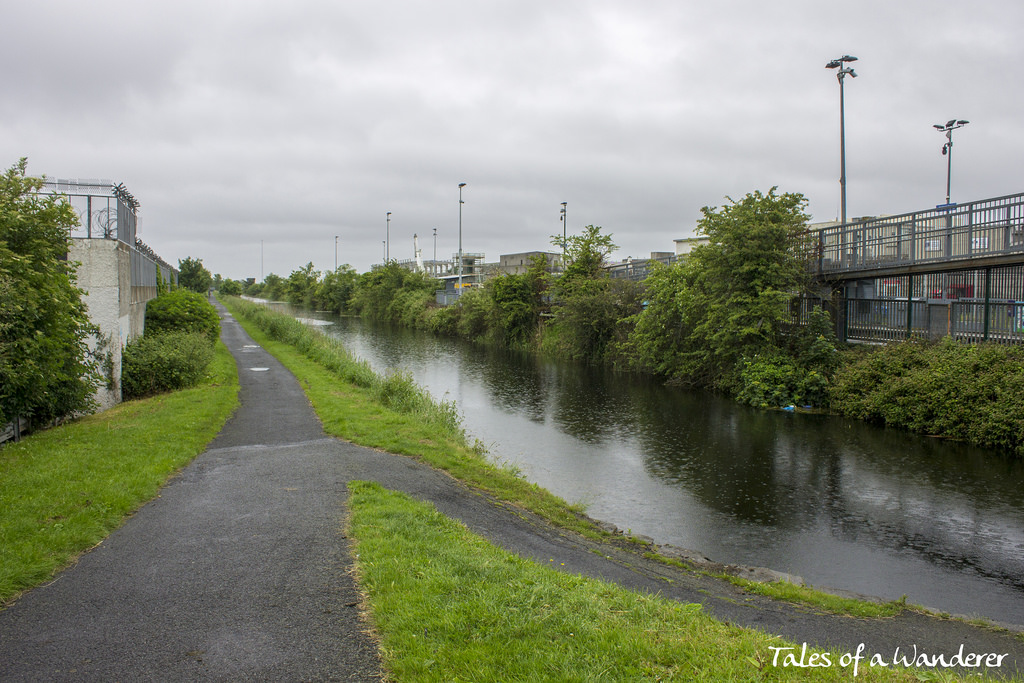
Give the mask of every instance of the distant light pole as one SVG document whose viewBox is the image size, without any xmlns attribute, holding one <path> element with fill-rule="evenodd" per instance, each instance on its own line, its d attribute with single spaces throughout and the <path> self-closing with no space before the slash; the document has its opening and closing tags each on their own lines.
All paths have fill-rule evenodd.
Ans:
<svg viewBox="0 0 1024 683">
<path fill-rule="evenodd" d="M 459 192 L 459 242 L 458 265 L 458 296 L 461 297 L 463 284 L 463 259 L 462 228 L 462 206 L 464 202 L 462 199 L 462 189 L 466 186 L 465 182 L 458 184 Z"/>
<path fill-rule="evenodd" d="M 389 231 L 391 211 L 386 213 L 386 229 L 385 252 L 384 259 L 386 264 L 389 259 Z"/>
<path fill-rule="evenodd" d="M 952 138 L 952 131 L 962 127 L 970 122 L 966 120 L 959 120 L 953 119 L 943 125 L 935 124 L 932 126 L 937 130 L 946 134 L 947 142 L 943 145 L 942 154 L 947 156 L 947 174 L 946 197 L 946 205 L 950 205 L 951 164 L 953 143 Z"/>
<path fill-rule="evenodd" d="M 436 270 L 437 264 L 436 266 L 437 256 L 436 246 L 437 240 L 437 230 L 436 226 L 433 230 L 433 259 L 434 263 L 432 267 Z M 436 271 L 434 274 L 436 275 Z"/>
<path fill-rule="evenodd" d="M 845 149 L 845 124 L 844 101 L 844 78 L 847 73 L 854 78 L 858 77 L 853 68 L 844 66 L 844 63 L 858 61 L 856 57 L 845 55 L 826 64 L 827 69 L 838 69 L 837 76 L 840 86 L 841 142 L 841 175 L 840 179 L 841 189 L 841 215 L 842 223 L 846 224 L 846 172 Z"/>
<path fill-rule="evenodd" d="M 337 271 L 338 267 L 338 242 L 339 236 L 335 234 L 335 271 Z"/>
<path fill-rule="evenodd" d="M 562 246 L 563 250 L 562 269 L 565 270 L 567 235 L 567 202 L 562 202 L 560 212 L 560 220 L 563 224 L 563 237 Z"/>
</svg>

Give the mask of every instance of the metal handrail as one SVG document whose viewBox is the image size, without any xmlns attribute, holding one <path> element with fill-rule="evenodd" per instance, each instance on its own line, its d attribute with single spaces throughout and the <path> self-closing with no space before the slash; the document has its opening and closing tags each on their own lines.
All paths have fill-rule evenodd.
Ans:
<svg viewBox="0 0 1024 683">
<path fill-rule="evenodd" d="M 811 235 L 810 247 L 815 252 L 807 256 L 819 274 L 832 274 L 853 271 L 868 271 L 894 267 L 976 260 L 980 258 L 1024 254 L 1024 193 L 960 204 L 944 205 L 928 210 L 875 218 L 822 228 Z"/>
</svg>

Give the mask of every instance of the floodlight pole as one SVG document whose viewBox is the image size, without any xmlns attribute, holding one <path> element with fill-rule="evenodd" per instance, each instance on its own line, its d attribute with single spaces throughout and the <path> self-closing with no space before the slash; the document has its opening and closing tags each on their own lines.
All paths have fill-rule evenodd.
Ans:
<svg viewBox="0 0 1024 683">
<path fill-rule="evenodd" d="M 462 206 L 464 202 L 462 199 L 462 189 L 466 186 L 465 182 L 458 184 L 459 192 L 459 242 L 458 265 L 458 292 L 457 296 L 461 298 L 463 283 L 463 259 L 462 228 Z"/>
<path fill-rule="evenodd" d="M 844 63 L 858 61 L 856 57 L 845 55 L 829 62 L 825 67 L 831 69 L 837 69 L 837 77 L 840 88 L 840 113 L 841 145 L 841 174 L 840 178 L 841 190 L 841 220 L 844 225 L 847 221 L 846 200 L 846 170 L 845 147 L 845 114 L 844 91 L 844 78 L 847 73 L 854 78 L 858 76 L 852 68 L 844 66 Z"/>
<path fill-rule="evenodd" d="M 952 149 L 953 145 L 952 136 L 952 131 L 962 127 L 970 122 L 966 120 L 959 120 L 953 119 L 943 125 L 937 124 L 933 125 L 934 128 L 946 134 L 947 141 L 942 148 L 942 154 L 947 156 L 947 175 L 946 198 L 946 205 L 949 205 L 951 201 L 951 194 L 950 190 L 951 182 L 951 171 Z"/>
<path fill-rule="evenodd" d="M 566 254 L 567 234 L 567 202 L 561 202 L 560 219 L 563 224 L 563 237 L 562 246 L 563 252 L 562 267 L 563 273 L 565 269 Z"/>
<path fill-rule="evenodd" d="M 337 271 L 338 267 L 338 242 L 339 236 L 335 234 L 335 272 Z"/>
<path fill-rule="evenodd" d="M 389 259 L 389 235 L 390 217 L 392 212 L 388 211 L 386 214 L 386 231 L 385 250 L 385 254 L 384 256 L 386 265 Z"/>
</svg>

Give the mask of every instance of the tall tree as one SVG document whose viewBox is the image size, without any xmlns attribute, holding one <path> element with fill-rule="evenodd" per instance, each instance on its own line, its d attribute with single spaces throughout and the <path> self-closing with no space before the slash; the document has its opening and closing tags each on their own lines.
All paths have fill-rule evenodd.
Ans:
<svg viewBox="0 0 1024 683">
<path fill-rule="evenodd" d="M 567 236 L 565 249 L 567 262 L 564 272 L 563 279 L 570 280 L 580 277 L 587 278 L 597 277 L 607 258 L 617 247 L 613 242 L 610 234 L 601 234 L 601 226 L 587 225 L 581 234 Z M 562 236 L 553 235 L 551 239 L 553 245 L 562 246 Z"/>
<path fill-rule="evenodd" d="M 213 284 L 214 280 L 211 274 L 203 265 L 201 259 L 195 259 L 191 257 L 187 257 L 183 260 L 179 260 L 179 276 L 178 283 L 180 287 L 203 294 L 207 293 Z"/>
<path fill-rule="evenodd" d="M 319 283 L 320 273 L 314 270 L 313 262 L 309 262 L 303 267 L 293 271 L 285 282 L 286 299 L 292 304 L 308 308 L 312 306 L 314 297 Z"/>
<path fill-rule="evenodd" d="M 75 284 L 75 264 L 67 260 L 70 232 L 78 222 L 75 212 L 63 197 L 37 194 L 43 186 L 43 179 L 26 177 L 27 159 L 22 159 L 0 177 L 0 423 L 4 424 L 19 416 L 45 421 L 88 409 L 92 404 L 92 395 L 100 379 L 98 365 L 89 352 L 86 339 L 96 331 L 88 318 L 81 291 Z"/>
<path fill-rule="evenodd" d="M 684 381 L 716 387 L 734 394 L 739 388 L 742 360 L 784 346 L 781 336 L 790 320 L 788 303 L 808 285 L 800 245 L 806 234 L 806 200 L 800 193 L 777 194 L 775 187 L 766 194 L 755 192 L 718 208 L 703 207 L 697 233 L 707 236 L 710 243 L 697 247 L 685 261 L 671 268 L 657 268 L 647 282 L 647 308 L 636 317 L 636 326 L 629 340 L 632 350 L 641 365 Z"/>
</svg>

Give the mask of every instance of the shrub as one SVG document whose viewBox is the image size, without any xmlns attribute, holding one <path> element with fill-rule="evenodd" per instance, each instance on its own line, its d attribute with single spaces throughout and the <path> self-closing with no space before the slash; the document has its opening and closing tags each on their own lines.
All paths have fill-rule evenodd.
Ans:
<svg viewBox="0 0 1024 683">
<path fill-rule="evenodd" d="M 831 390 L 832 408 L 840 414 L 932 435 L 962 440 L 1024 456 L 1024 355 L 1024 349 L 987 344 L 970 345 L 958 343 L 947 337 L 936 343 L 918 341 L 895 344 L 848 356 L 849 362 L 840 367 Z"/>
<path fill-rule="evenodd" d="M 759 408 L 784 407 L 790 405 L 801 405 L 820 406 L 827 401 L 828 379 L 818 369 L 803 367 L 785 353 L 780 351 L 769 351 L 743 360 L 740 375 L 740 389 L 736 396 L 737 401 Z"/>
<path fill-rule="evenodd" d="M 225 280 L 221 285 L 219 290 L 220 294 L 227 296 L 240 296 L 243 291 L 243 284 L 234 280 Z"/>
<path fill-rule="evenodd" d="M 183 289 L 177 289 L 149 301 L 146 308 L 145 331 L 147 336 L 179 331 L 200 333 L 206 336 L 212 344 L 219 338 L 220 322 L 215 308 L 200 294 Z"/>
<path fill-rule="evenodd" d="M 472 341 L 476 341 L 484 337 L 488 331 L 488 320 L 494 303 L 484 290 L 479 288 L 465 288 L 462 293 L 457 304 L 458 308 L 458 318 L 456 324 L 457 333 L 463 338 Z"/>
<path fill-rule="evenodd" d="M 143 336 L 129 343 L 124 350 L 122 357 L 122 394 L 125 399 L 139 398 L 162 392 L 186 388 L 197 384 L 202 378 L 206 369 L 213 357 L 213 348 L 206 335 L 196 332 L 166 332 L 161 334 Z"/>
</svg>

